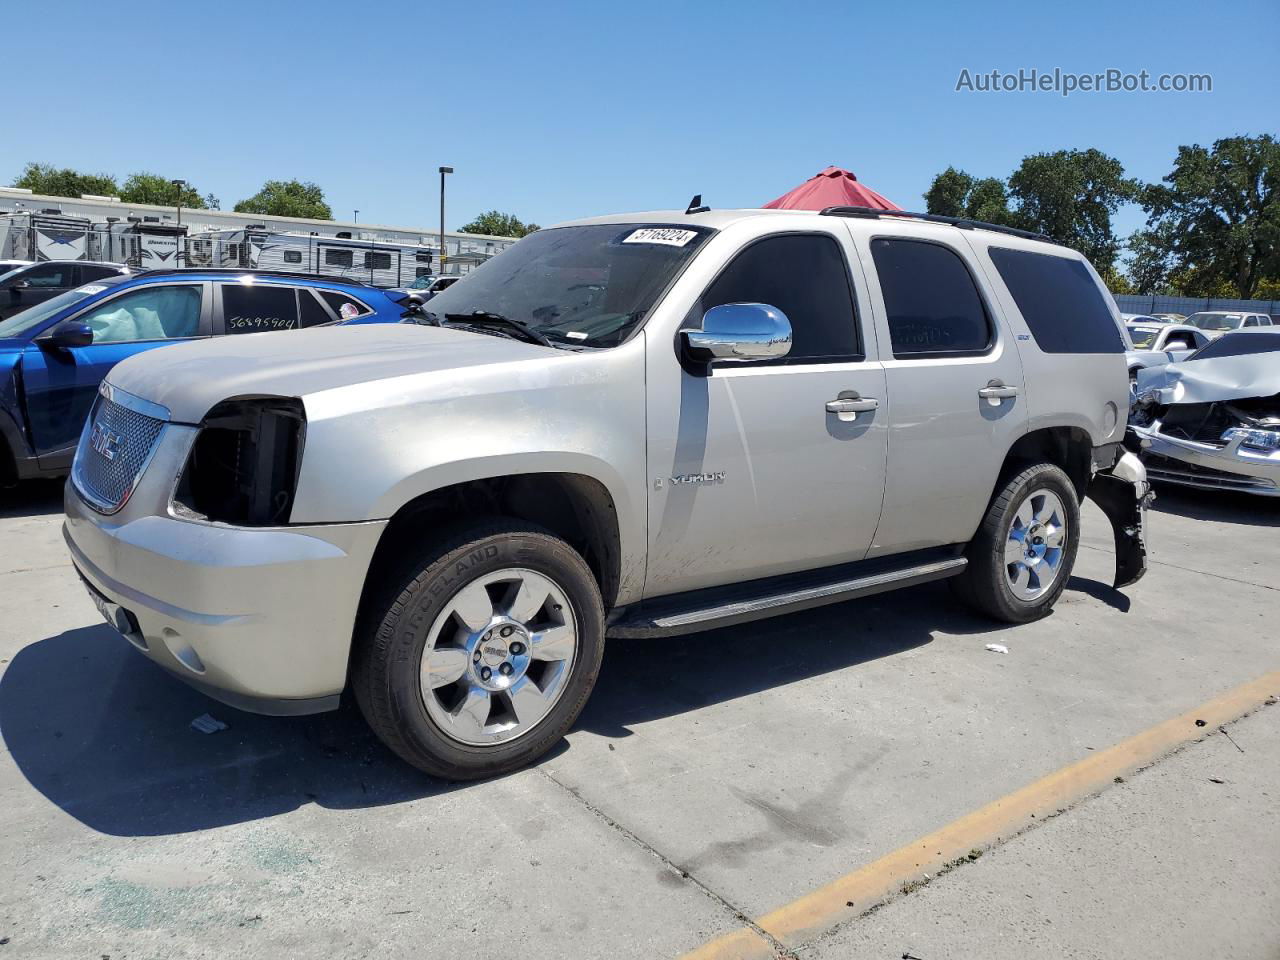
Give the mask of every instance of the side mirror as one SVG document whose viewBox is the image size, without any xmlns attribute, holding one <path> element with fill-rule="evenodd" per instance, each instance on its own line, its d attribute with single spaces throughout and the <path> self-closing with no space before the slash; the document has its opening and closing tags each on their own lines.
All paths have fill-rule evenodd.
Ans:
<svg viewBox="0 0 1280 960">
<path fill-rule="evenodd" d="M 50 331 L 40 338 L 40 342 L 59 349 L 87 346 L 93 343 L 94 337 L 92 328 L 86 323 L 76 320 L 65 320 L 53 327 Z"/>
<path fill-rule="evenodd" d="M 685 349 L 691 358 L 700 361 L 709 361 L 718 359 L 743 361 L 778 358 L 789 354 L 793 339 L 791 323 L 782 311 L 770 305 L 757 303 L 733 303 L 714 307 L 705 313 L 701 329 L 686 328 L 680 331 Z"/>
<path fill-rule="evenodd" d="M 416 292 L 409 292 L 399 303 L 404 309 L 400 316 L 402 321 L 422 323 L 423 307 L 427 298 Z"/>
</svg>

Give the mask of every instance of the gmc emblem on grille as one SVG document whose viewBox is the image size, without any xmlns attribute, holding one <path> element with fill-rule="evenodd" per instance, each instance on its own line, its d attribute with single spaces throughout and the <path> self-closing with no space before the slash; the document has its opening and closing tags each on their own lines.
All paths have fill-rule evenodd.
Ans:
<svg viewBox="0 0 1280 960">
<path fill-rule="evenodd" d="M 92 447 L 99 455 L 108 460 L 114 460 L 119 452 L 122 439 L 120 435 L 112 432 L 100 423 L 95 423 L 92 429 L 90 438 Z"/>
</svg>

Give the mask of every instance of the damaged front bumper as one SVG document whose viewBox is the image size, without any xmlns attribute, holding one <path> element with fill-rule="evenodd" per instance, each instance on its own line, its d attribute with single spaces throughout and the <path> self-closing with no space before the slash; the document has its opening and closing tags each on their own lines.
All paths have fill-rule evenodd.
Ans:
<svg viewBox="0 0 1280 960">
<path fill-rule="evenodd" d="M 1117 444 L 1110 452 L 1117 455 L 1110 464 L 1097 464 L 1086 495 L 1105 512 L 1112 526 L 1116 557 L 1115 589 L 1137 582 L 1145 575 L 1147 568 L 1147 552 L 1146 531 L 1148 507 L 1154 497 L 1143 464 L 1134 453 L 1120 450 Z"/>
<path fill-rule="evenodd" d="M 1238 433 L 1224 444 L 1212 444 L 1168 436 L 1160 432 L 1158 422 L 1146 427 L 1130 426 L 1141 446 L 1142 458 L 1152 479 L 1204 489 L 1226 489 L 1267 496 L 1280 496 L 1280 450 L 1260 450 L 1244 445 L 1246 435 Z"/>
</svg>

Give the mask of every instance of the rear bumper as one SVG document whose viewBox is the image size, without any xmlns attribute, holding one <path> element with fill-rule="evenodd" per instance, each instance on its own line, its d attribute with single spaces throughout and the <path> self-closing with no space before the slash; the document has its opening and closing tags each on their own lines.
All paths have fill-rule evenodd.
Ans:
<svg viewBox="0 0 1280 960">
<path fill-rule="evenodd" d="M 1133 431 L 1140 441 L 1143 459 L 1151 479 L 1205 489 L 1226 489 L 1267 496 L 1280 496 L 1280 452 L 1269 453 L 1247 449 L 1234 442 L 1224 447 L 1168 437 L 1154 429 L 1133 427 Z"/>
<path fill-rule="evenodd" d="M 1087 494 L 1106 514 L 1112 526 L 1116 558 L 1114 586 L 1118 588 L 1136 582 L 1144 576 L 1148 565 L 1146 532 L 1148 508 L 1152 495 L 1146 472 L 1138 457 L 1131 452 L 1124 452 L 1107 468 L 1099 470 L 1093 475 Z"/>
<path fill-rule="evenodd" d="M 178 677 L 211 696 L 240 709 L 280 716 L 334 709 L 345 683 L 356 612 L 369 564 L 385 521 L 279 528 L 249 529 L 183 520 L 157 513 L 108 517 L 93 512 L 70 484 L 66 485 L 64 535 L 74 563 L 103 614 L 142 653 Z"/>
</svg>

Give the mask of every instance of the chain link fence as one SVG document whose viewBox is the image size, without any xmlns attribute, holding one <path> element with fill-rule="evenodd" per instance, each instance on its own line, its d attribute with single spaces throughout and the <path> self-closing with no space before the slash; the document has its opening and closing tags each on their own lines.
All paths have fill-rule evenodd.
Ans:
<svg viewBox="0 0 1280 960">
<path fill-rule="evenodd" d="M 1197 312 L 1226 310 L 1256 313 L 1264 313 L 1274 316 L 1280 316 L 1280 300 L 1253 300 L 1222 298 L 1200 298 L 1148 295 L 1114 295 L 1120 312 L 1134 314 L 1177 313 L 1187 316 Z"/>
</svg>

